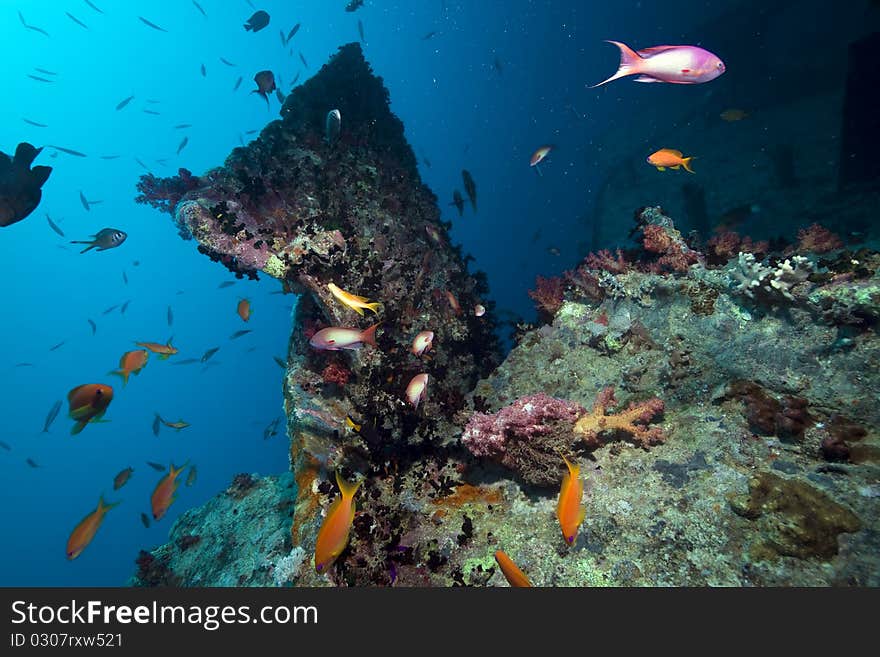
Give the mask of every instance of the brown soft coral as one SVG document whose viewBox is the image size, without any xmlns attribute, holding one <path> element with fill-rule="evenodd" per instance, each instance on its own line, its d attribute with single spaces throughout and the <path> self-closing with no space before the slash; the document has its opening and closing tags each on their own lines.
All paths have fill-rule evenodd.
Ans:
<svg viewBox="0 0 880 657">
<path fill-rule="evenodd" d="M 646 426 L 654 416 L 663 413 L 664 404 L 661 399 L 655 397 L 642 402 L 631 402 L 627 410 L 614 414 L 608 414 L 608 408 L 616 406 L 613 387 L 607 387 L 600 392 L 594 403 L 593 410 L 579 419 L 575 425 L 574 432 L 582 436 L 583 441 L 592 449 L 606 442 L 599 439 L 599 434 L 608 431 L 622 431 L 630 434 L 633 440 L 645 447 L 663 442 L 666 438 L 661 428 Z"/>
</svg>

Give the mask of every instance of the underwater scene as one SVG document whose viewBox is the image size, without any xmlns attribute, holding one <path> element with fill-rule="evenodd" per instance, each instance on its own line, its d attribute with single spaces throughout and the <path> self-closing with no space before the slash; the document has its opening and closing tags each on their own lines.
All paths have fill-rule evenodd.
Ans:
<svg viewBox="0 0 880 657">
<path fill-rule="evenodd" d="M 512 0 L 503 3 L 480 0 L 0 0 L 3 101 L 0 105 L 0 255 L 5 264 L 0 447 L 1 586 L 373 586 L 378 587 L 879 586 L 880 547 L 880 1 L 714 0 Z"/>
</svg>

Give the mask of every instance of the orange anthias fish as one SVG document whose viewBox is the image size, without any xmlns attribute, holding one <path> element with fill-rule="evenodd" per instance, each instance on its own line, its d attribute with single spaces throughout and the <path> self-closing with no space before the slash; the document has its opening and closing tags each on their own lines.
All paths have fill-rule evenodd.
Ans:
<svg viewBox="0 0 880 657">
<path fill-rule="evenodd" d="M 67 559 L 70 560 L 77 558 L 93 539 L 104 518 L 106 512 L 119 504 L 119 502 L 107 505 L 104 501 L 101 496 L 97 508 L 86 516 L 82 520 L 73 530 L 68 540 L 66 551 Z"/>
<path fill-rule="evenodd" d="M 154 520 L 160 520 L 165 514 L 176 498 L 175 493 L 180 483 L 177 478 L 187 466 L 187 464 L 177 468 L 171 463 L 169 473 L 164 476 L 158 483 L 151 496 L 151 503 L 152 513 Z"/>
<path fill-rule="evenodd" d="M 122 377 L 124 388 L 127 384 L 130 374 L 138 374 L 146 366 L 148 359 L 150 353 L 146 350 L 132 350 L 124 353 L 120 360 L 119 368 L 111 373 Z"/>
<path fill-rule="evenodd" d="M 378 314 L 378 310 L 383 306 L 380 302 L 369 302 L 368 298 L 354 295 L 340 288 L 333 283 L 329 283 L 327 287 L 336 299 L 344 305 L 354 310 L 360 315 L 364 316 L 364 309 L 370 309 L 374 314 Z"/>
<path fill-rule="evenodd" d="M 168 358 L 170 356 L 178 353 L 178 349 L 172 345 L 172 341 L 170 340 L 165 344 L 150 342 L 136 342 L 136 345 L 143 347 L 153 353 L 159 354 L 159 358 L 163 360 Z"/>
<path fill-rule="evenodd" d="M 511 587 L 530 587 L 532 586 L 528 578 L 517 566 L 510 558 L 507 554 L 500 550 L 495 552 L 495 559 Z"/>
<path fill-rule="evenodd" d="M 694 173 L 690 165 L 691 161 L 693 157 L 684 158 L 681 152 L 677 150 L 664 148 L 659 150 L 652 154 L 647 158 L 647 162 L 661 171 L 665 171 L 667 167 L 676 170 L 683 166 L 687 172 Z"/>
<path fill-rule="evenodd" d="M 361 482 L 350 484 L 342 479 L 337 470 L 336 479 L 341 495 L 334 500 L 327 512 L 325 518 L 317 535 L 315 550 L 315 568 L 317 573 L 324 573 L 347 546 L 350 532 L 356 509 L 353 498 Z"/>
<path fill-rule="evenodd" d="M 568 473 L 564 476 L 557 506 L 557 515 L 563 535 L 568 545 L 573 545 L 578 529 L 586 514 L 586 507 L 582 503 L 583 485 L 579 477 L 580 467 L 572 464 L 563 456 L 565 463 L 568 468 Z"/>
<path fill-rule="evenodd" d="M 251 307 L 249 299 L 242 299 L 238 302 L 237 309 L 237 313 L 243 321 L 248 322 L 250 318 L 251 314 Z"/>
<path fill-rule="evenodd" d="M 76 387 L 68 393 L 69 409 L 69 416 L 77 422 L 70 432 L 76 434 L 80 433 L 89 422 L 101 420 L 113 397 L 113 387 L 102 384 L 85 384 Z"/>
</svg>

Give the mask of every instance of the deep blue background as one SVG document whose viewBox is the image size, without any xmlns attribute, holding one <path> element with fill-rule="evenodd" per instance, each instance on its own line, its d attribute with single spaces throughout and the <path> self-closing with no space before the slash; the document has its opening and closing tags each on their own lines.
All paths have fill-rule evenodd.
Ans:
<svg viewBox="0 0 880 657">
<path fill-rule="evenodd" d="M 282 412 L 280 370 L 271 357 L 285 355 L 293 296 L 272 295 L 279 284 L 269 279 L 217 289 L 231 275 L 180 239 L 168 217 L 132 201 L 141 160 L 158 175 L 171 175 L 182 165 L 198 174 L 221 163 L 230 150 L 278 115 L 279 102 L 271 98 L 271 110 L 251 91 L 256 70 L 273 69 L 287 92 L 297 71 L 310 77 L 341 44 L 358 39 L 357 20 L 364 22 L 367 58 L 390 89 L 393 111 L 402 119 L 426 180 L 454 225 L 452 235 L 489 275 L 492 294 L 502 308 L 533 317 L 527 293 L 536 273 L 551 274 L 573 265 L 590 238 L 584 220 L 604 160 L 590 143 L 605 128 L 640 116 L 640 84 L 586 90 L 616 70 L 617 51 L 600 40 L 610 37 L 641 45 L 682 42 L 691 27 L 718 13 L 725 3 L 676 0 L 632 2 L 462 1 L 368 2 L 359 12 L 345 13 L 343 0 L 257 2 L 272 15 L 271 25 L 255 35 L 241 27 L 253 10 L 245 0 L 201 0 L 207 19 L 187 0 L 95 1 L 103 16 L 79 0 L 1 0 L 0 5 L 0 85 L 0 150 L 11 153 L 19 141 L 63 146 L 89 154 L 83 159 L 46 149 L 36 163 L 54 166 L 41 206 L 25 221 L 0 231 L 0 257 L 3 263 L 0 380 L 1 437 L 13 450 L 0 452 L 2 487 L 0 578 L 1 585 L 118 585 L 131 575 L 138 549 L 163 543 L 176 516 L 218 494 L 237 472 L 277 473 L 289 466 L 283 434 L 264 442 L 262 428 Z M 41 432 L 46 411 L 76 384 L 110 382 L 117 390 L 105 424 L 89 425 L 80 436 L 70 436 L 66 402 L 49 435 Z M 197 484 L 184 488 L 166 518 L 145 530 L 139 518 L 160 475 L 144 462 L 180 463 L 188 459 L 199 467 Z M 167 362 L 155 358 L 125 389 L 108 373 L 135 340 L 164 341 L 173 334 L 181 353 Z M 70 531 L 103 494 L 124 503 L 110 512 L 94 541 L 76 561 L 68 562 L 63 551 Z M 116 250 L 81 254 L 47 227 L 46 212 L 75 240 L 112 226 L 129 232 L 128 242 Z M 459 218 L 448 204 L 463 167 L 471 171 L 478 185 L 479 212 Z M 232 342 L 227 336 L 244 326 L 234 312 L 242 295 L 253 300 L 252 334 Z M 193 424 L 179 434 L 165 428 L 158 439 L 149 431 L 154 411 Z M 557 144 L 540 177 L 527 165 L 531 152 L 544 142 Z M 214 368 L 172 365 L 219 345 Z M 113 475 L 129 465 L 136 469 L 131 482 L 114 494 Z M 27 78 L 36 66 L 58 72 L 51 85 Z M 301 23 L 290 54 L 278 35 Z M 101 315 L 104 309 L 131 299 L 127 314 Z M 87 211 L 79 203 L 79 191 L 104 202 Z M 23 28 L 17 10 L 52 38 Z M 137 19 L 140 14 L 169 32 L 153 31 Z M 118 112 L 115 105 L 132 93 L 135 100 Z M 174 326 L 166 325 L 166 306 L 174 307 Z M 87 24 L 88 31 L 69 20 L 66 10 Z M 184 134 L 190 142 L 180 155 L 174 154 Z M 23 118 L 49 125 L 46 129 L 29 126 Z M 245 78 L 236 94 L 231 90 L 239 75 Z M 193 123 L 191 130 L 172 129 L 178 123 Z M 28 456 L 41 465 L 35 470 L 24 463 Z M 219 56 L 238 64 L 234 69 L 220 63 Z M 86 318 L 99 325 L 94 338 Z"/>
</svg>

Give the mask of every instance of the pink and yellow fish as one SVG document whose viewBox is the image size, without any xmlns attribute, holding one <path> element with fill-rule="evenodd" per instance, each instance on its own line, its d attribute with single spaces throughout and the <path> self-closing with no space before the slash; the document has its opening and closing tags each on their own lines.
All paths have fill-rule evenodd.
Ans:
<svg viewBox="0 0 880 657">
<path fill-rule="evenodd" d="M 317 332 L 313 335 L 309 342 L 313 348 L 321 350 L 353 350 L 360 349 L 365 343 L 376 348 L 375 334 L 380 322 L 364 330 L 357 328 L 328 327 Z"/>
<path fill-rule="evenodd" d="M 615 74 L 590 88 L 598 87 L 620 78 L 634 75 L 638 76 L 635 81 L 650 83 L 660 82 L 676 84 L 697 84 L 709 82 L 723 74 L 726 69 L 722 60 L 714 54 L 699 47 L 686 45 L 662 45 L 635 51 L 621 41 L 608 41 L 620 49 L 620 66 Z"/>
<path fill-rule="evenodd" d="M 327 511 L 326 515 L 317 535 L 314 558 L 316 571 L 320 574 L 325 573 L 346 547 L 348 543 L 350 531 L 356 510 L 354 496 L 360 486 L 360 482 L 351 484 L 343 480 L 337 470 L 336 478 L 341 494 L 336 498 Z"/>
<path fill-rule="evenodd" d="M 406 395 L 407 399 L 412 406 L 417 409 L 420 402 L 426 398 L 426 392 L 428 380 L 428 373 L 421 373 L 413 377 L 406 388 Z"/>
</svg>

